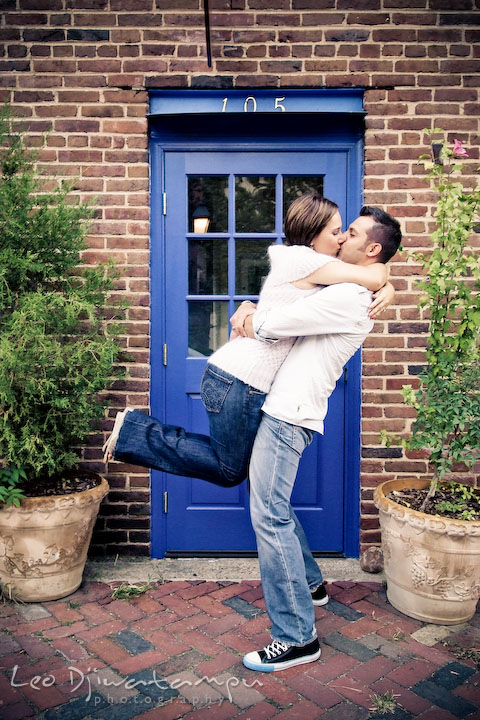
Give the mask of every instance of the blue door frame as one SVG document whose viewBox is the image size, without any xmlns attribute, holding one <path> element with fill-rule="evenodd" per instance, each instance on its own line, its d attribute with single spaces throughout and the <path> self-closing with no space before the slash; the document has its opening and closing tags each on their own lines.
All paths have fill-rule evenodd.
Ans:
<svg viewBox="0 0 480 720">
<path fill-rule="evenodd" d="M 358 213 L 361 203 L 361 193 L 363 137 L 362 113 L 358 112 L 358 93 L 355 93 L 355 113 L 298 115 L 284 112 L 273 121 L 270 113 L 251 112 L 252 101 L 248 100 L 246 113 L 232 112 L 231 118 L 213 111 L 208 117 L 205 108 L 195 117 L 190 114 L 162 114 L 158 117 L 151 116 L 152 200 L 151 208 L 152 236 L 151 266 L 152 270 L 152 388 L 151 402 L 152 413 L 165 421 L 166 396 L 164 354 L 166 323 L 165 303 L 166 275 L 174 270 L 167 266 L 165 243 L 165 218 L 161 199 L 165 186 L 165 157 L 168 152 L 209 151 L 289 152 L 293 149 L 311 152 L 331 152 L 336 150 L 348 153 L 347 174 L 348 194 L 344 215 L 345 223 L 350 222 Z M 359 475 L 360 461 L 360 352 L 348 365 L 348 384 L 344 399 L 348 430 L 344 435 L 343 551 L 339 554 L 352 557 L 358 556 L 360 503 Z M 163 474 L 154 472 L 152 479 L 152 556 L 161 557 L 168 553 L 164 499 L 166 479 Z M 203 93 L 206 102 L 223 102 L 227 93 Z M 227 104 L 242 108 L 242 100 L 238 92 L 233 97 L 229 94 Z M 189 103 L 199 97 L 196 91 L 185 92 Z M 180 94 L 175 93 L 175 111 L 179 112 Z M 162 108 L 166 109 L 169 93 L 164 93 Z M 266 91 L 265 102 L 272 104 L 272 94 Z M 302 134 L 298 136 L 299 119 L 302 119 Z M 262 95 L 256 92 L 258 109 Z M 325 97 L 331 109 L 333 99 Z M 155 103 L 152 97 L 152 110 L 155 111 Z M 199 108 L 202 103 L 196 102 L 194 107 Z M 298 102 L 299 91 L 294 91 Z M 288 99 L 288 90 L 282 94 Z M 346 95 L 342 93 L 344 104 Z"/>
</svg>

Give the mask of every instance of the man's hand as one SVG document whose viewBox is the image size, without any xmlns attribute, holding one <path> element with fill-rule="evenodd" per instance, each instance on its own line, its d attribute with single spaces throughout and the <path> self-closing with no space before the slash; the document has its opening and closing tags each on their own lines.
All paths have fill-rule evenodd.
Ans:
<svg viewBox="0 0 480 720">
<path fill-rule="evenodd" d="M 250 301 L 244 301 L 238 308 L 230 319 L 232 330 L 230 337 L 231 340 L 239 336 L 246 337 L 247 333 L 245 327 L 245 323 L 248 317 L 254 314 L 256 309 L 256 305 Z M 254 337 L 251 321 L 250 322 L 250 337 Z"/>
</svg>

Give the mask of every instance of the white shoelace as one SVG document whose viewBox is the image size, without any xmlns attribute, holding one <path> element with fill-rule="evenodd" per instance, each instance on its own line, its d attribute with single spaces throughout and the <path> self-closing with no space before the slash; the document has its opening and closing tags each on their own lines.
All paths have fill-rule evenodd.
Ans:
<svg viewBox="0 0 480 720">
<path fill-rule="evenodd" d="M 267 659 L 272 659 L 279 655 L 290 647 L 289 645 L 285 643 L 280 641 L 274 640 L 273 642 L 263 648 L 263 649 L 266 654 Z"/>
</svg>

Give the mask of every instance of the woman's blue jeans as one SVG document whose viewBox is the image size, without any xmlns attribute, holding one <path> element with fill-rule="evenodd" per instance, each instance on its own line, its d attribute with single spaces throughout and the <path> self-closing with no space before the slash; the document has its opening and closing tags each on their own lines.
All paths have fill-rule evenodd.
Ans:
<svg viewBox="0 0 480 720">
<path fill-rule="evenodd" d="M 240 484 L 246 478 L 252 448 L 262 416 L 261 408 L 266 395 L 212 365 L 208 364 L 201 383 L 201 397 L 207 411 L 210 427 L 210 436 L 187 432 L 181 427 L 163 424 L 154 418 L 136 410 L 126 414 L 113 454 L 114 459 L 179 475 L 199 478 L 223 487 L 229 487 Z M 307 574 L 309 588 L 313 590 L 322 583 L 322 575 L 311 553 L 303 530 L 293 510 L 289 504 L 289 516 L 303 556 L 302 569 Z"/>
<path fill-rule="evenodd" d="M 301 455 L 312 439 L 313 432 L 263 414 L 253 448 L 249 470 L 251 519 L 256 535 L 262 586 L 268 614 L 272 623 L 272 637 L 276 640 L 299 646 L 307 644 L 316 634 L 311 591 L 322 583 L 322 574 L 310 552 L 304 533 L 292 509 L 290 501 Z"/>
<path fill-rule="evenodd" d="M 224 487 L 230 487 L 241 483 L 247 476 L 249 459 L 261 416 L 261 409 L 266 395 L 213 365 L 208 364 L 201 382 L 201 398 L 207 412 L 211 436 L 186 431 L 180 427 L 163 424 L 154 418 L 136 410 L 126 414 L 113 455 L 115 459 L 179 475 L 200 478 Z"/>
</svg>

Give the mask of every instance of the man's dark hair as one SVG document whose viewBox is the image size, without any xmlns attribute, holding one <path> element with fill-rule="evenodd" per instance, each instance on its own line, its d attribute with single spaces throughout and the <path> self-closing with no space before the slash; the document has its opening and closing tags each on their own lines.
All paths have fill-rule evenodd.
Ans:
<svg viewBox="0 0 480 720">
<path fill-rule="evenodd" d="M 360 212 L 360 216 L 367 216 L 372 218 L 375 224 L 370 229 L 367 234 L 368 238 L 368 242 L 379 242 L 382 246 L 382 250 L 376 259 L 379 262 L 385 263 L 393 257 L 399 248 L 402 239 L 402 235 L 399 222 L 392 216 L 379 208 L 368 206 L 363 206 Z"/>
</svg>

